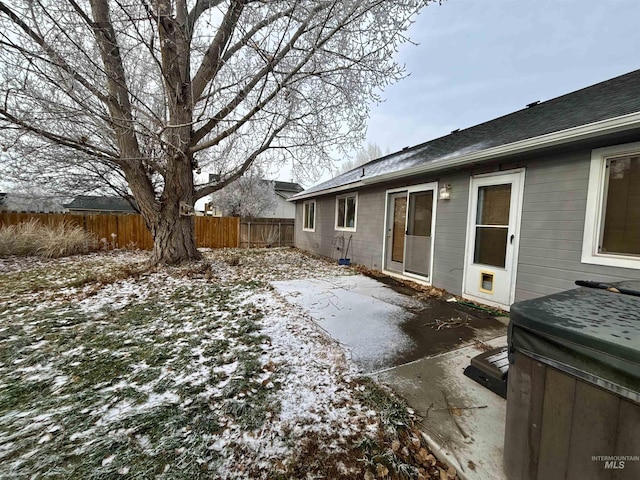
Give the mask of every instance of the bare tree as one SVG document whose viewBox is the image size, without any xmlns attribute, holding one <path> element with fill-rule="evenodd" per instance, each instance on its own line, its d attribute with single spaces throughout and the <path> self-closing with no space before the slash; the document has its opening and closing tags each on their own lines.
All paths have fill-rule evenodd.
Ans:
<svg viewBox="0 0 640 480">
<path fill-rule="evenodd" d="M 153 262 L 172 263 L 201 257 L 195 243 L 193 218 L 184 215 L 189 205 L 238 179 L 254 162 L 293 162 L 296 178 L 307 178 L 331 166 L 330 152 L 347 152 L 362 139 L 370 101 L 376 101 L 378 89 L 403 77 L 403 70 L 391 58 L 413 17 L 429 0 L 142 0 L 134 3 L 117 0 L 60 0 L 0 1 L 0 139 L 4 152 L 0 174 L 17 182 L 40 183 L 68 194 L 107 188 L 134 198 L 154 239 Z M 201 170 L 220 172 L 219 180 L 197 185 L 193 175 Z"/>
<path fill-rule="evenodd" d="M 355 158 L 350 158 L 344 161 L 336 171 L 335 177 L 367 163 L 372 160 L 382 157 L 384 155 L 382 149 L 377 144 L 369 142 L 362 148 L 357 151 Z M 387 148 L 387 155 L 389 152 Z"/>
<path fill-rule="evenodd" d="M 277 205 L 277 200 L 274 182 L 268 181 L 262 179 L 262 172 L 258 169 L 254 169 L 247 175 L 240 178 L 224 188 L 217 191 L 210 196 L 210 201 L 214 206 L 219 207 L 223 215 L 227 216 L 246 217 L 261 217 L 272 213 L 275 209 Z"/>
</svg>

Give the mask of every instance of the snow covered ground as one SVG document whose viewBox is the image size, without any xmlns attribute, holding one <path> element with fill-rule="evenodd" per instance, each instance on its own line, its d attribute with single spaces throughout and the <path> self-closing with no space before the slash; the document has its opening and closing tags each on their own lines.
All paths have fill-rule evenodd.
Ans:
<svg viewBox="0 0 640 480">
<path fill-rule="evenodd" d="M 402 403 L 370 381 L 360 379 L 340 348 L 302 310 L 285 302 L 267 282 L 349 274 L 353 271 L 291 249 L 207 250 L 203 262 L 178 268 L 146 268 L 147 252 L 112 252 L 53 260 L 16 258 L 0 259 L 0 478 L 349 478 L 447 478 L 447 474 L 428 452 L 412 427 L 414 418 Z"/>
</svg>

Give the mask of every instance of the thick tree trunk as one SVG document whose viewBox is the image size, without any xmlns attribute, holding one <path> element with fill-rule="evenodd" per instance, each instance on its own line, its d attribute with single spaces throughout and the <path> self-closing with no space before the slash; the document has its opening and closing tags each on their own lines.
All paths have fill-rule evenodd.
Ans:
<svg viewBox="0 0 640 480">
<path fill-rule="evenodd" d="M 194 203 L 194 185 L 191 167 L 191 160 L 187 157 L 182 156 L 168 159 L 166 183 L 160 202 L 159 209 L 148 224 L 154 239 L 152 262 L 156 264 L 175 264 L 187 261 L 201 259 L 201 254 L 197 249 L 195 235 L 195 220 L 193 216 L 181 214 L 180 205 L 184 204 L 192 207 Z"/>
<path fill-rule="evenodd" d="M 195 199 L 193 171 L 195 167 L 193 154 L 188 153 L 191 145 L 193 110 L 192 86 L 190 76 L 190 34 L 188 30 L 188 12 L 186 0 L 174 2 L 157 1 L 158 32 L 161 42 L 161 58 L 164 83 L 168 102 L 169 124 L 163 136 L 166 149 L 166 168 L 163 174 L 164 188 L 157 207 L 144 216 L 154 239 L 154 246 L 152 260 L 153 264 L 175 264 L 187 261 L 200 259 L 201 255 L 196 246 L 194 217 L 182 214 L 179 206 L 193 207 Z"/>
<path fill-rule="evenodd" d="M 152 229 L 154 240 L 154 247 L 151 262 L 154 264 L 177 264 L 185 261 L 202 259 L 201 255 L 196 246 L 194 223 L 194 217 L 178 216 L 172 218 L 166 214 L 161 216 L 157 224 Z"/>
</svg>

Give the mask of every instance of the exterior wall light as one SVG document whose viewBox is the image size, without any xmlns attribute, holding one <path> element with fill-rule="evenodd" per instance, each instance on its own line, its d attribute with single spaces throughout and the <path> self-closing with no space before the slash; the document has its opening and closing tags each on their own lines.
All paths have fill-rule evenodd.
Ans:
<svg viewBox="0 0 640 480">
<path fill-rule="evenodd" d="M 439 189 L 439 199 L 442 200 L 450 200 L 451 198 L 451 192 L 452 188 L 450 184 L 446 184 Z"/>
</svg>

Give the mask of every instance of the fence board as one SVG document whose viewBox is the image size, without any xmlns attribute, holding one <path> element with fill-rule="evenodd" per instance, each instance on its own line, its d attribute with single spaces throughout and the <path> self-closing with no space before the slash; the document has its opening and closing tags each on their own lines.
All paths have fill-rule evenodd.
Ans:
<svg viewBox="0 0 640 480">
<path fill-rule="evenodd" d="M 199 247 L 213 248 L 234 247 L 238 247 L 238 236 L 237 231 L 240 219 L 231 217 L 219 217 L 197 216 L 195 219 L 195 230 L 196 240 Z"/>
<path fill-rule="evenodd" d="M 294 219 L 290 218 L 243 218 L 240 225 L 240 233 L 239 246 L 244 248 L 265 247 L 294 246 Z"/>
<path fill-rule="evenodd" d="M 98 240 L 102 239 L 116 248 L 137 248 L 149 250 L 153 248 L 153 240 L 141 215 L 125 214 L 88 214 L 84 215 L 66 214 L 48 214 L 21 212 L 0 212 L 0 225 L 11 225 L 37 218 L 42 224 L 55 225 L 66 222 L 76 225 L 93 234 Z M 239 247 L 239 232 L 240 219 L 228 217 L 199 217 L 194 217 L 196 241 L 198 247 L 214 248 L 233 247 Z"/>
</svg>

